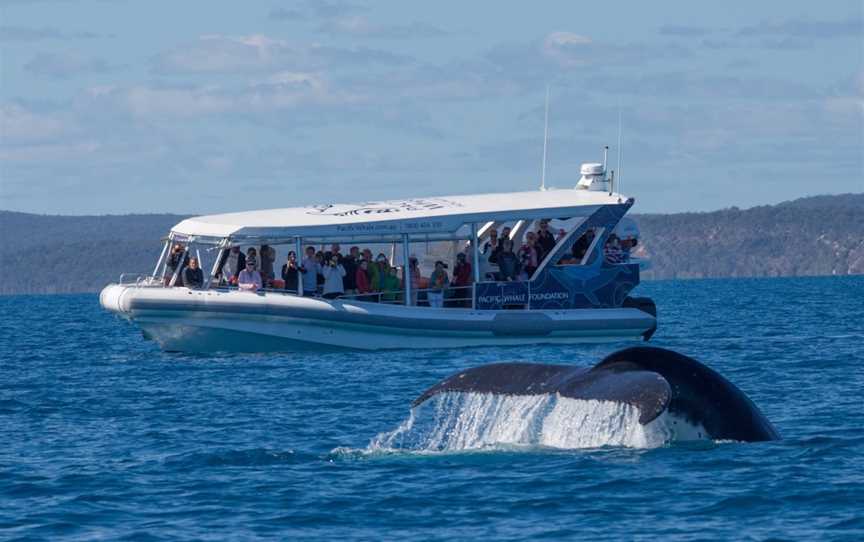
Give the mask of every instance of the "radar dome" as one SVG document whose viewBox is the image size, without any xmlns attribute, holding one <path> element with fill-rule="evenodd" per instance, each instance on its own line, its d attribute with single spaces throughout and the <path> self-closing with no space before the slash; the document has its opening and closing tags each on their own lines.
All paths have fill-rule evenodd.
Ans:
<svg viewBox="0 0 864 542">
<path fill-rule="evenodd" d="M 606 185 L 605 170 L 602 163 L 583 163 L 580 168 L 580 172 L 582 176 L 576 186 L 577 189 L 582 189 L 600 191 L 604 191 L 607 189 Z"/>
</svg>

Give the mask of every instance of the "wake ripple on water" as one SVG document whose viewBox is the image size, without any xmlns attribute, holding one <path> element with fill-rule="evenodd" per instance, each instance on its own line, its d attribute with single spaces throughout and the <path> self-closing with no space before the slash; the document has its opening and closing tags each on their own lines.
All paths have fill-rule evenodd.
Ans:
<svg viewBox="0 0 864 542">
<path fill-rule="evenodd" d="M 647 425 L 639 424 L 639 408 L 617 402 L 572 399 L 555 394 L 522 396 L 481 393 L 450 392 L 440 394 L 412 409 L 408 417 L 394 430 L 377 435 L 366 449 L 366 453 L 387 452 L 453 452 L 479 450 L 506 450 L 540 448 L 563 449 L 580 449 L 605 447 L 656 448 L 679 440 L 705 440 L 705 431 L 665 413 Z"/>
</svg>

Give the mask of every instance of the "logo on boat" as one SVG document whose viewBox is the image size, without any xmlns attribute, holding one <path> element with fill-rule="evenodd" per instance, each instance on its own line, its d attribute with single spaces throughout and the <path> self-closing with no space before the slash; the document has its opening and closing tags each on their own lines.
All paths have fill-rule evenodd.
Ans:
<svg viewBox="0 0 864 542">
<path fill-rule="evenodd" d="M 436 198 L 429 198 L 425 199 L 416 199 L 397 201 L 373 202 L 357 205 L 349 205 L 335 204 L 311 206 L 307 214 L 345 217 L 366 215 L 435 210 L 462 207 L 459 203 L 444 199 Z"/>
</svg>

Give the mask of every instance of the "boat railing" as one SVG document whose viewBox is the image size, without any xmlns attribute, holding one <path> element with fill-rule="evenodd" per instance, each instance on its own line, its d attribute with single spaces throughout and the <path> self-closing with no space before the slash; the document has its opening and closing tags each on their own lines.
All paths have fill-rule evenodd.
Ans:
<svg viewBox="0 0 864 542">
<path fill-rule="evenodd" d="M 132 272 L 125 272 L 120 274 L 118 284 L 122 286 L 137 286 L 141 287 L 162 285 L 163 281 L 157 278 L 147 274 Z"/>
<path fill-rule="evenodd" d="M 411 289 L 411 306 L 430 307 L 429 294 L 439 293 L 443 295 L 442 306 L 448 308 L 471 308 L 474 297 L 474 284 L 461 286 L 451 286 L 440 288 Z M 405 305 L 405 289 L 362 293 L 340 294 L 337 299 L 343 301 L 347 300 L 363 302 L 369 302 L 394 305 Z M 259 289 L 254 293 L 264 294 L 298 295 L 296 290 L 280 288 L 266 287 Z M 228 292 L 241 290 L 237 286 L 222 283 L 218 285 L 214 284 L 208 289 Z M 306 297 L 325 299 L 321 292 L 317 291 Z"/>
<path fill-rule="evenodd" d="M 474 285 L 452 286 L 440 288 L 411 289 L 411 306 L 431 306 L 429 294 L 441 294 L 442 307 L 451 308 L 471 308 L 474 292 Z M 390 291 L 350 294 L 339 295 L 340 300 L 368 301 L 385 304 L 405 305 L 405 290 Z"/>
</svg>

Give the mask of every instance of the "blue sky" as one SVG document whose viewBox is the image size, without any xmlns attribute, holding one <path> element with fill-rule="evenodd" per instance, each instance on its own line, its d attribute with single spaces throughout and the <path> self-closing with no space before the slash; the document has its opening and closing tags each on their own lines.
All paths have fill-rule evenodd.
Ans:
<svg viewBox="0 0 864 542">
<path fill-rule="evenodd" d="M 603 144 L 616 145 L 619 110 L 623 119 L 623 192 L 636 197 L 638 212 L 678 212 L 773 203 L 812 194 L 864 191 L 864 23 L 861 0 L 822 2 L 469 2 L 175 2 L 0 0 L 0 209 L 67 214 L 146 212 L 206 213 L 340 201 L 534 189 L 539 184 L 545 86 L 551 85 L 550 138 L 547 185 L 573 187 L 580 162 L 600 160 Z"/>
</svg>

